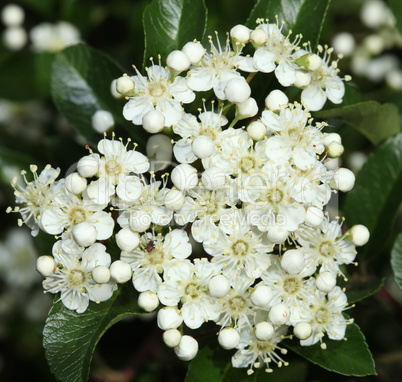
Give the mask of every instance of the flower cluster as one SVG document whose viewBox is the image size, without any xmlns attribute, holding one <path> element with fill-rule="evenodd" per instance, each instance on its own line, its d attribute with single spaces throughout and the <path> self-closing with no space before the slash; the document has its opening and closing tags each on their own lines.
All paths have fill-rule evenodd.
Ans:
<svg viewBox="0 0 402 382">
<path fill-rule="evenodd" d="M 167 58 L 167 68 L 153 62 L 145 77 L 138 70 L 132 78 L 126 75 L 114 81 L 117 92 L 129 98 L 123 109 L 124 117 L 154 134 L 169 126 L 174 136 L 173 153 L 178 163 L 158 180 L 147 157 L 114 136 L 100 140 L 96 153 L 91 151 L 77 162 L 77 171 L 56 181 L 59 171 L 48 166 L 39 176 L 34 165 L 31 169 L 35 178 L 22 187 L 13 182 L 19 213 L 35 235 L 40 229 L 57 237 L 52 256 L 40 256 L 36 268 L 46 278 L 43 284 L 46 291 L 60 294 L 62 303 L 70 309 L 83 313 L 91 300 L 98 303 L 111 297 L 118 284 L 131 280 L 139 295 L 138 306 L 151 313 L 161 304 L 165 306 L 158 310 L 157 320 L 165 342 L 183 360 L 191 360 L 198 352 L 198 342 L 183 331 L 200 328 L 208 320 L 219 325 L 218 342 L 225 349 L 238 349 L 232 359 L 233 366 L 248 368 L 249 374 L 262 365 L 271 373 L 273 364 L 287 364 L 282 358 L 286 351 L 279 343 L 294 334 L 304 347 L 318 343 L 325 349 L 325 338 L 343 340 L 348 322 L 342 313 L 347 307 L 346 292 L 336 285 L 344 265 L 355 263 L 356 245 L 364 245 L 370 235 L 364 226 L 358 225 L 345 232 L 339 217 L 331 221 L 325 209 L 333 192 L 351 190 L 354 184 L 354 174 L 346 168 L 327 169 L 326 160 L 340 156 L 343 151 L 340 136 L 323 132 L 326 122 L 314 122 L 308 110 L 320 110 L 327 99 L 335 103 L 341 103 L 345 88 L 334 63 L 330 63 L 331 49 L 319 47 L 317 55 L 299 47 L 301 37 L 282 34 L 283 26 L 259 20 L 257 28 L 252 30 L 240 24 L 233 28 L 224 47 L 210 39 L 210 52 L 196 41 L 187 43 L 181 51 L 173 51 Z M 273 90 L 266 97 L 264 110 L 260 113 L 249 84 L 257 72 L 274 74 L 281 86 L 301 88 L 301 102 L 290 102 L 283 90 Z M 220 100 L 207 111 L 206 103 L 197 116 L 186 112 L 184 106 L 197 101 L 197 92 L 209 91 Z M 115 242 L 120 250 L 120 257 L 112 261 L 108 245 Z M 241 52 L 249 41 L 254 49 L 254 55 L 245 55 Z M 239 120 L 247 120 L 244 126 L 238 127 Z M 251 73 L 246 79 L 241 72 Z M 193 252 L 196 242 L 200 248 Z"/>
</svg>

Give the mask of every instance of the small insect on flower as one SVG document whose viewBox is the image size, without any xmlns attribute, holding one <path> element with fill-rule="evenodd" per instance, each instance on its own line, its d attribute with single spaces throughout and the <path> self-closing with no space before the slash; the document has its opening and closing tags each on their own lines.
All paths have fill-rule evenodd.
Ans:
<svg viewBox="0 0 402 382">
<path fill-rule="evenodd" d="M 155 247 L 155 241 L 151 240 L 148 244 L 146 248 L 146 249 L 148 253 L 152 252 L 152 251 Z"/>
</svg>

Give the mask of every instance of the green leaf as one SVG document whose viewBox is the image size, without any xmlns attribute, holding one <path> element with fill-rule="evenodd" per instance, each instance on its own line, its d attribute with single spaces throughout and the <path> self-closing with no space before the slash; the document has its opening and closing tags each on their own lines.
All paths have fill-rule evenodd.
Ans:
<svg viewBox="0 0 402 382">
<path fill-rule="evenodd" d="M 317 46 L 330 2 L 330 0 L 289 0 L 285 1 L 281 0 L 257 0 L 246 23 L 247 26 L 253 29 L 256 27 L 256 20 L 259 18 L 268 18 L 271 23 L 275 21 L 275 17 L 277 14 L 279 22 L 285 21 L 284 29 L 285 33 L 291 30 L 296 34 L 303 34 L 303 41 L 310 41 L 313 49 Z"/>
<path fill-rule="evenodd" d="M 94 131 L 91 124 L 92 115 L 100 109 L 109 111 L 113 114 L 115 121 L 124 125 L 128 122 L 121 116 L 124 103 L 113 98 L 110 90 L 111 82 L 122 75 L 124 71 L 118 64 L 105 54 L 91 47 L 79 44 L 68 48 L 57 55 L 53 63 L 51 79 L 51 90 L 54 101 L 59 111 L 64 115 L 74 128 L 86 138 L 90 144 L 99 141 L 99 134 Z M 133 137 L 137 142 L 139 137 Z"/>
<path fill-rule="evenodd" d="M 278 368 L 274 367 L 274 371 L 268 377 L 264 367 L 255 370 L 255 373 L 249 376 L 246 368 L 233 368 L 231 364 L 231 352 L 226 351 L 216 345 L 214 346 L 210 345 L 202 348 L 198 353 L 196 357 L 189 365 L 185 381 L 188 382 L 202 382 L 206 381 L 211 382 L 256 382 L 260 381 L 281 382 L 285 381 L 300 382 L 304 382 L 307 374 L 307 363 L 298 361 L 292 362 L 286 367 Z"/>
<path fill-rule="evenodd" d="M 44 337 L 43 342 L 46 356 L 52 372 L 60 381 L 70 382 L 87 381 L 93 352 L 98 341 L 108 328 L 122 319 L 139 313 L 137 302 L 138 297 L 131 283 L 121 286 L 110 299 L 99 304 L 90 302 L 88 309 L 82 315 L 67 309 L 60 301 L 54 304 L 46 321 L 43 333 Z"/>
<path fill-rule="evenodd" d="M 25 153 L 0 146 L 0 180 L 9 185 L 11 181 L 12 176 L 17 176 L 21 170 L 28 170 L 30 164 L 37 163 L 34 159 Z"/>
<path fill-rule="evenodd" d="M 395 281 L 399 288 L 402 290 L 402 232 L 397 238 L 394 244 L 394 246 L 391 253 L 391 264 L 394 275 Z"/>
<path fill-rule="evenodd" d="M 346 292 L 349 304 L 351 304 L 362 300 L 372 295 L 378 291 L 384 283 L 385 278 L 378 278 L 354 285 L 352 279 L 349 286 L 347 287 Z"/>
<path fill-rule="evenodd" d="M 181 49 L 186 43 L 195 39 L 202 40 L 206 27 L 207 11 L 203 0 L 153 0 L 152 3 L 145 8 L 143 16 L 143 21 L 145 36 L 144 66 L 147 66 L 149 57 L 156 58 L 159 53 L 162 57 L 162 66 L 168 54 L 174 50 Z"/>
<path fill-rule="evenodd" d="M 382 145 L 378 149 L 376 153 L 369 156 L 368 160 L 358 174 L 354 188 L 346 195 L 345 208 L 346 220 L 350 226 L 357 224 L 363 224 L 370 230 L 370 240 L 364 247 L 360 248 L 359 253 L 360 257 L 375 255 L 380 253 L 387 238 L 392 229 L 394 220 L 402 200 L 402 133 L 389 139 Z"/>
<path fill-rule="evenodd" d="M 349 125 L 353 127 L 370 140 L 375 145 L 377 145 L 386 139 L 395 135 L 401 132 L 398 108 L 393 104 L 384 104 L 382 105 L 375 101 L 369 101 L 365 102 L 360 102 L 350 105 L 333 108 L 314 113 L 315 117 L 326 119 L 327 118 L 337 118 Z"/>
<path fill-rule="evenodd" d="M 402 33 L 402 2 L 399 0 L 389 0 L 388 3 L 388 4 L 392 11 L 396 19 L 396 25 L 400 33 Z"/>
<path fill-rule="evenodd" d="M 353 323 L 347 326 L 346 335 L 347 341 L 342 340 L 338 341 L 324 339 L 328 349 L 322 350 L 319 343 L 312 346 L 302 346 L 290 341 L 286 341 L 286 346 L 293 351 L 311 362 L 331 371 L 348 376 L 359 376 L 376 375 L 374 361 L 366 343 L 364 336 L 357 325 Z"/>
</svg>

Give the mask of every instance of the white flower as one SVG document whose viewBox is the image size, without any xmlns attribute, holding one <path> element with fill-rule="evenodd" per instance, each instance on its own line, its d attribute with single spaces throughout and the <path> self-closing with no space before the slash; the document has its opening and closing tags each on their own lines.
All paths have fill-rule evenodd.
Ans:
<svg viewBox="0 0 402 382">
<path fill-rule="evenodd" d="M 249 279 L 258 278 L 262 272 L 268 268 L 270 261 L 268 254 L 274 247 L 263 241 L 259 234 L 252 231 L 247 219 L 246 214 L 241 210 L 228 210 L 224 222 L 214 229 L 210 239 L 203 242 L 203 245 L 206 252 L 214 258 L 211 261 L 219 265 L 222 269 L 222 273 L 229 278 L 234 278 L 239 277 L 239 273 L 244 271 Z"/>
<path fill-rule="evenodd" d="M 142 76 L 136 68 L 137 75 L 131 77 L 135 83 L 134 94 L 123 108 L 123 115 L 127 120 L 131 120 L 136 125 L 142 125 L 143 118 L 149 111 L 156 110 L 162 113 L 165 118 L 165 126 L 170 126 L 177 123 L 181 118 L 183 114 L 181 103 L 190 103 L 194 101 L 196 95 L 189 88 L 184 78 L 179 76 L 175 77 L 174 81 L 171 81 L 171 76 L 170 72 L 159 65 L 152 64 L 147 73 L 148 77 Z"/>
<path fill-rule="evenodd" d="M 50 234 L 55 235 L 65 232 L 69 235 L 75 226 L 81 223 L 86 222 L 96 228 L 96 240 L 106 240 L 113 234 L 114 220 L 107 212 L 103 211 L 105 205 L 100 205 L 96 204 L 90 199 L 72 194 L 62 187 L 51 203 L 47 206 L 42 215 L 41 222 L 44 231 Z"/>
<path fill-rule="evenodd" d="M 206 91 L 213 88 L 215 95 L 220 99 L 225 101 L 226 97 L 224 91 L 226 85 L 229 80 L 234 78 L 238 78 L 241 74 L 236 71 L 239 69 L 252 72 L 257 70 L 250 64 L 250 60 L 246 57 L 241 56 L 241 50 L 236 53 L 230 48 L 230 38 L 227 39 L 224 48 L 222 48 L 218 38 L 217 39 L 218 47 L 216 47 L 212 40 L 212 36 L 209 36 L 209 42 L 211 46 L 210 51 L 205 53 L 202 59 L 200 66 L 191 66 L 186 79 L 189 87 L 196 91 Z"/>
<path fill-rule="evenodd" d="M 176 229 L 168 233 L 165 237 L 160 235 L 156 236 L 148 233 L 141 237 L 141 242 L 138 248 L 131 252 L 121 252 L 121 260 L 130 264 L 133 270 L 133 283 L 136 290 L 143 292 L 148 290 L 157 293 L 160 284 L 163 282 L 161 275 L 173 266 L 181 266 L 180 261 L 185 259 L 191 254 L 192 248 L 186 232 L 180 229 Z"/>
<path fill-rule="evenodd" d="M 290 86 L 296 80 L 296 71 L 299 67 L 293 63 L 293 53 L 297 47 L 301 37 L 297 35 L 293 42 L 289 41 L 290 33 L 285 37 L 282 33 L 283 23 L 279 28 L 277 24 L 269 24 L 261 23 L 257 28 L 264 30 L 268 35 L 268 39 L 265 45 L 256 50 L 253 57 L 254 65 L 258 71 L 269 73 L 274 71 L 277 78 L 281 85 L 286 86 Z"/>
<path fill-rule="evenodd" d="M 301 91 L 301 101 L 312 111 L 317 111 L 322 109 L 327 99 L 336 104 L 341 103 L 345 92 L 345 87 L 342 79 L 338 76 L 339 70 L 337 67 L 338 60 L 330 62 L 333 48 L 325 47 L 325 52 L 323 47 L 319 45 L 317 48 L 319 53 L 324 52 L 321 65 L 317 70 L 311 72 L 311 82 L 309 86 Z M 296 54 L 302 55 L 307 51 L 301 50 Z M 345 80 L 349 78 L 346 76 Z"/>
<path fill-rule="evenodd" d="M 342 225 L 337 220 L 331 221 L 324 219 L 319 228 L 313 228 L 305 226 L 301 226 L 295 233 L 296 240 L 300 243 L 305 251 L 307 266 L 313 267 L 317 267 L 321 265 L 320 272 L 329 271 L 335 276 L 340 272 L 339 266 L 343 264 L 348 264 L 353 263 L 356 255 L 355 247 L 353 243 L 345 238 L 342 234 Z"/>
<path fill-rule="evenodd" d="M 220 140 L 222 130 L 222 126 L 226 125 L 228 121 L 226 117 L 212 111 L 205 111 L 200 113 L 198 118 L 202 122 L 198 122 L 196 117 L 191 114 L 184 114 L 183 118 L 175 125 L 173 127 L 174 132 L 183 138 L 176 142 L 173 149 L 176 159 L 181 163 L 193 163 L 197 158 L 192 149 L 192 144 L 197 137 L 202 136 L 208 137 L 216 144 L 218 144 Z"/>
<path fill-rule="evenodd" d="M 60 299 L 65 307 L 78 313 L 83 313 L 87 308 L 90 301 L 98 302 L 105 301 L 110 298 L 117 287 L 114 282 L 109 282 L 105 284 L 97 284 L 93 279 L 91 273 L 95 267 L 101 265 L 109 267 L 111 263 L 110 255 L 106 251 L 106 247 L 99 243 L 94 244 L 81 253 L 73 255 L 65 252 L 59 240 L 53 247 L 53 255 L 58 266 L 57 270 L 43 281 L 43 286 L 46 291 L 54 294 L 60 292 Z"/>
<path fill-rule="evenodd" d="M 312 168 L 317 160 L 316 156 L 324 151 L 324 146 L 322 143 L 323 135 L 319 129 L 311 125 L 310 114 L 299 103 L 295 103 L 280 107 L 279 115 L 269 110 L 263 111 L 261 119 L 264 124 L 274 133 L 274 136 L 268 138 L 265 143 L 265 152 L 268 158 L 280 164 L 286 164 L 289 160 L 302 170 Z"/>
<path fill-rule="evenodd" d="M 132 201 L 138 199 L 142 193 L 142 183 L 139 178 L 131 173 L 140 174 L 146 172 L 149 168 L 149 163 L 147 158 L 142 154 L 133 150 L 127 150 L 128 143 L 124 146 L 122 142 L 114 140 L 102 139 L 98 144 L 98 151 L 103 155 L 99 160 L 99 164 L 97 176 L 98 180 L 91 182 L 87 188 L 88 196 L 98 204 L 108 204 L 112 195 L 116 192 L 120 199 L 124 201 Z"/>
<path fill-rule="evenodd" d="M 19 212 L 23 218 L 18 221 L 19 227 L 24 223 L 32 230 L 31 232 L 32 236 L 37 236 L 41 227 L 41 221 L 40 223 L 41 214 L 57 192 L 62 183 L 54 181 L 60 173 L 60 169 L 54 169 L 48 164 L 38 177 L 37 172 L 37 167 L 32 164 L 30 168 L 34 178 L 32 181 L 28 181 L 25 176 L 26 172 L 22 171 L 21 175 L 22 175 L 26 184 L 25 188 L 20 186 L 16 177 L 12 180 L 11 184 L 14 189 L 14 194 L 16 198 L 16 203 L 23 204 L 23 206 L 14 208 L 14 212 Z M 9 207 L 6 212 L 11 212 L 13 208 Z"/>
<path fill-rule="evenodd" d="M 164 275 L 165 281 L 159 288 L 158 293 L 159 300 L 166 306 L 176 306 L 181 300 L 182 304 L 181 312 L 185 323 L 189 328 L 194 329 L 199 328 L 205 321 L 217 319 L 220 313 L 221 305 L 208 294 L 208 281 L 215 275 L 219 273 L 219 269 L 214 264 L 210 263 L 205 259 L 198 260 L 194 265 L 190 261 L 183 262 L 175 267 L 170 267 Z"/>
</svg>

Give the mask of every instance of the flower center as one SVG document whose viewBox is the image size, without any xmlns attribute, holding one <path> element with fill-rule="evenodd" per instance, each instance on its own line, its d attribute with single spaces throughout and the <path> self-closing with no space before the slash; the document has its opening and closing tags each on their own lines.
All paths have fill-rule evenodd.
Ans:
<svg viewBox="0 0 402 382">
<path fill-rule="evenodd" d="M 156 248 L 154 249 L 146 255 L 148 260 L 150 264 L 155 265 L 159 265 L 163 263 L 164 261 L 164 252 L 160 249 Z"/>
<path fill-rule="evenodd" d="M 245 310 L 247 306 L 247 302 L 246 301 L 243 297 L 239 296 L 235 296 L 228 301 L 228 305 L 233 314 L 237 314 L 240 313 Z"/>
<path fill-rule="evenodd" d="M 278 204 L 282 201 L 284 197 L 284 193 L 276 188 L 272 188 L 267 190 L 267 196 L 266 194 L 267 200 L 270 204 Z"/>
<path fill-rule="evenodd" d="M 232 245 L 232 249 L 235 256 L 240 257 L 242 257 L 247 256 L 249 248 L 249 244 L 242 240 L 238 240 Z"/>
<path fill-rule="evenodd" d="M 260 354 L 269 354 L 275 351 L 276 345 L 273 341 L 269 340 L 267 341 L 257 341 L 256 343 L 256 347 L 258 350 Z"/>
<path fill-rule="evenodd" d="M 160 82 L 156 82 L 149 84 L 148 88 L 149 94 L 153 97 L 157 98 L 160 97 L 165 94 L 165 93 L 167 89 L 165 85 Z"/>
<path fill-rule="evenodd" d="M 122 170 L 122 168 L 121 164 L 117 161 L 113 160 L 109 160 L 106 164 L 105 166 L 106 172 L 110 175 L 115 176 L 120 174 Z"/>
<path fill-rule="evenodd" d="M 85 275 L 83 271 L 76 269 L 72 269 L 74 270 L 71 270 L 67 278 L 67 279 L 71 285 L 75 286 L 79 286 L 83 284 L 85 281 Z"/>
<path fill-rule="evenodd" d="M 327 257 L 333 257 L 335 249 L 334 248 L 333 243 L 332 243 L 329 241 L 324 241 L 319 244 L 319 251 L 322 256 Z"/>
<path fill-rule="evenodd" d="M 256 163 L 254 158 L 249 156 L 242 158 L 240 164 L 240 168 L 243 173 L 248 173 L 252 170 L 254 169 Z"/>
<path fill-rule="evenodd" d="M 284 280 L 283 287 L 284 291 L 290 295 L 295 293 L 300 290 L 301 284 L 300 279 L 295 277 L 289 277 Z"/>
<path fill-rule="evenodd" d="M 320 307 L 316 312 L 315 314 L 315 318 L 317 322 L 317 323 L 324 324 L 328 322 L 331 316 L 331 314 L 328 310 L 328 309 L 324 307 Z"/>
<path fill-rule="evenodd" d="M 187 296 L 188 297 L 194 299 L 198 297 L 201 293 L 201 288 L 199 284 L 197 283 L 192 282 L 187 285 L 185 289 L 185 293 Z"/>
<path fill-rule="evenodd" d="M 217 136 L 217 133 L 222 129 L 211 126 L 204 126 L 204 125 L 200 128 L 199 132 L 199 136 L 201 136 L 201 135 L 210 137 L 213 141 L 216 140 Z"/>
<path fill-rule="evenodd" d="M 86 221 L 86 213 L 84 209 L 79 207 L 71 209 L 69 216 L 69 219 L 73 226 L 78 224 Z"/>
</svg>

